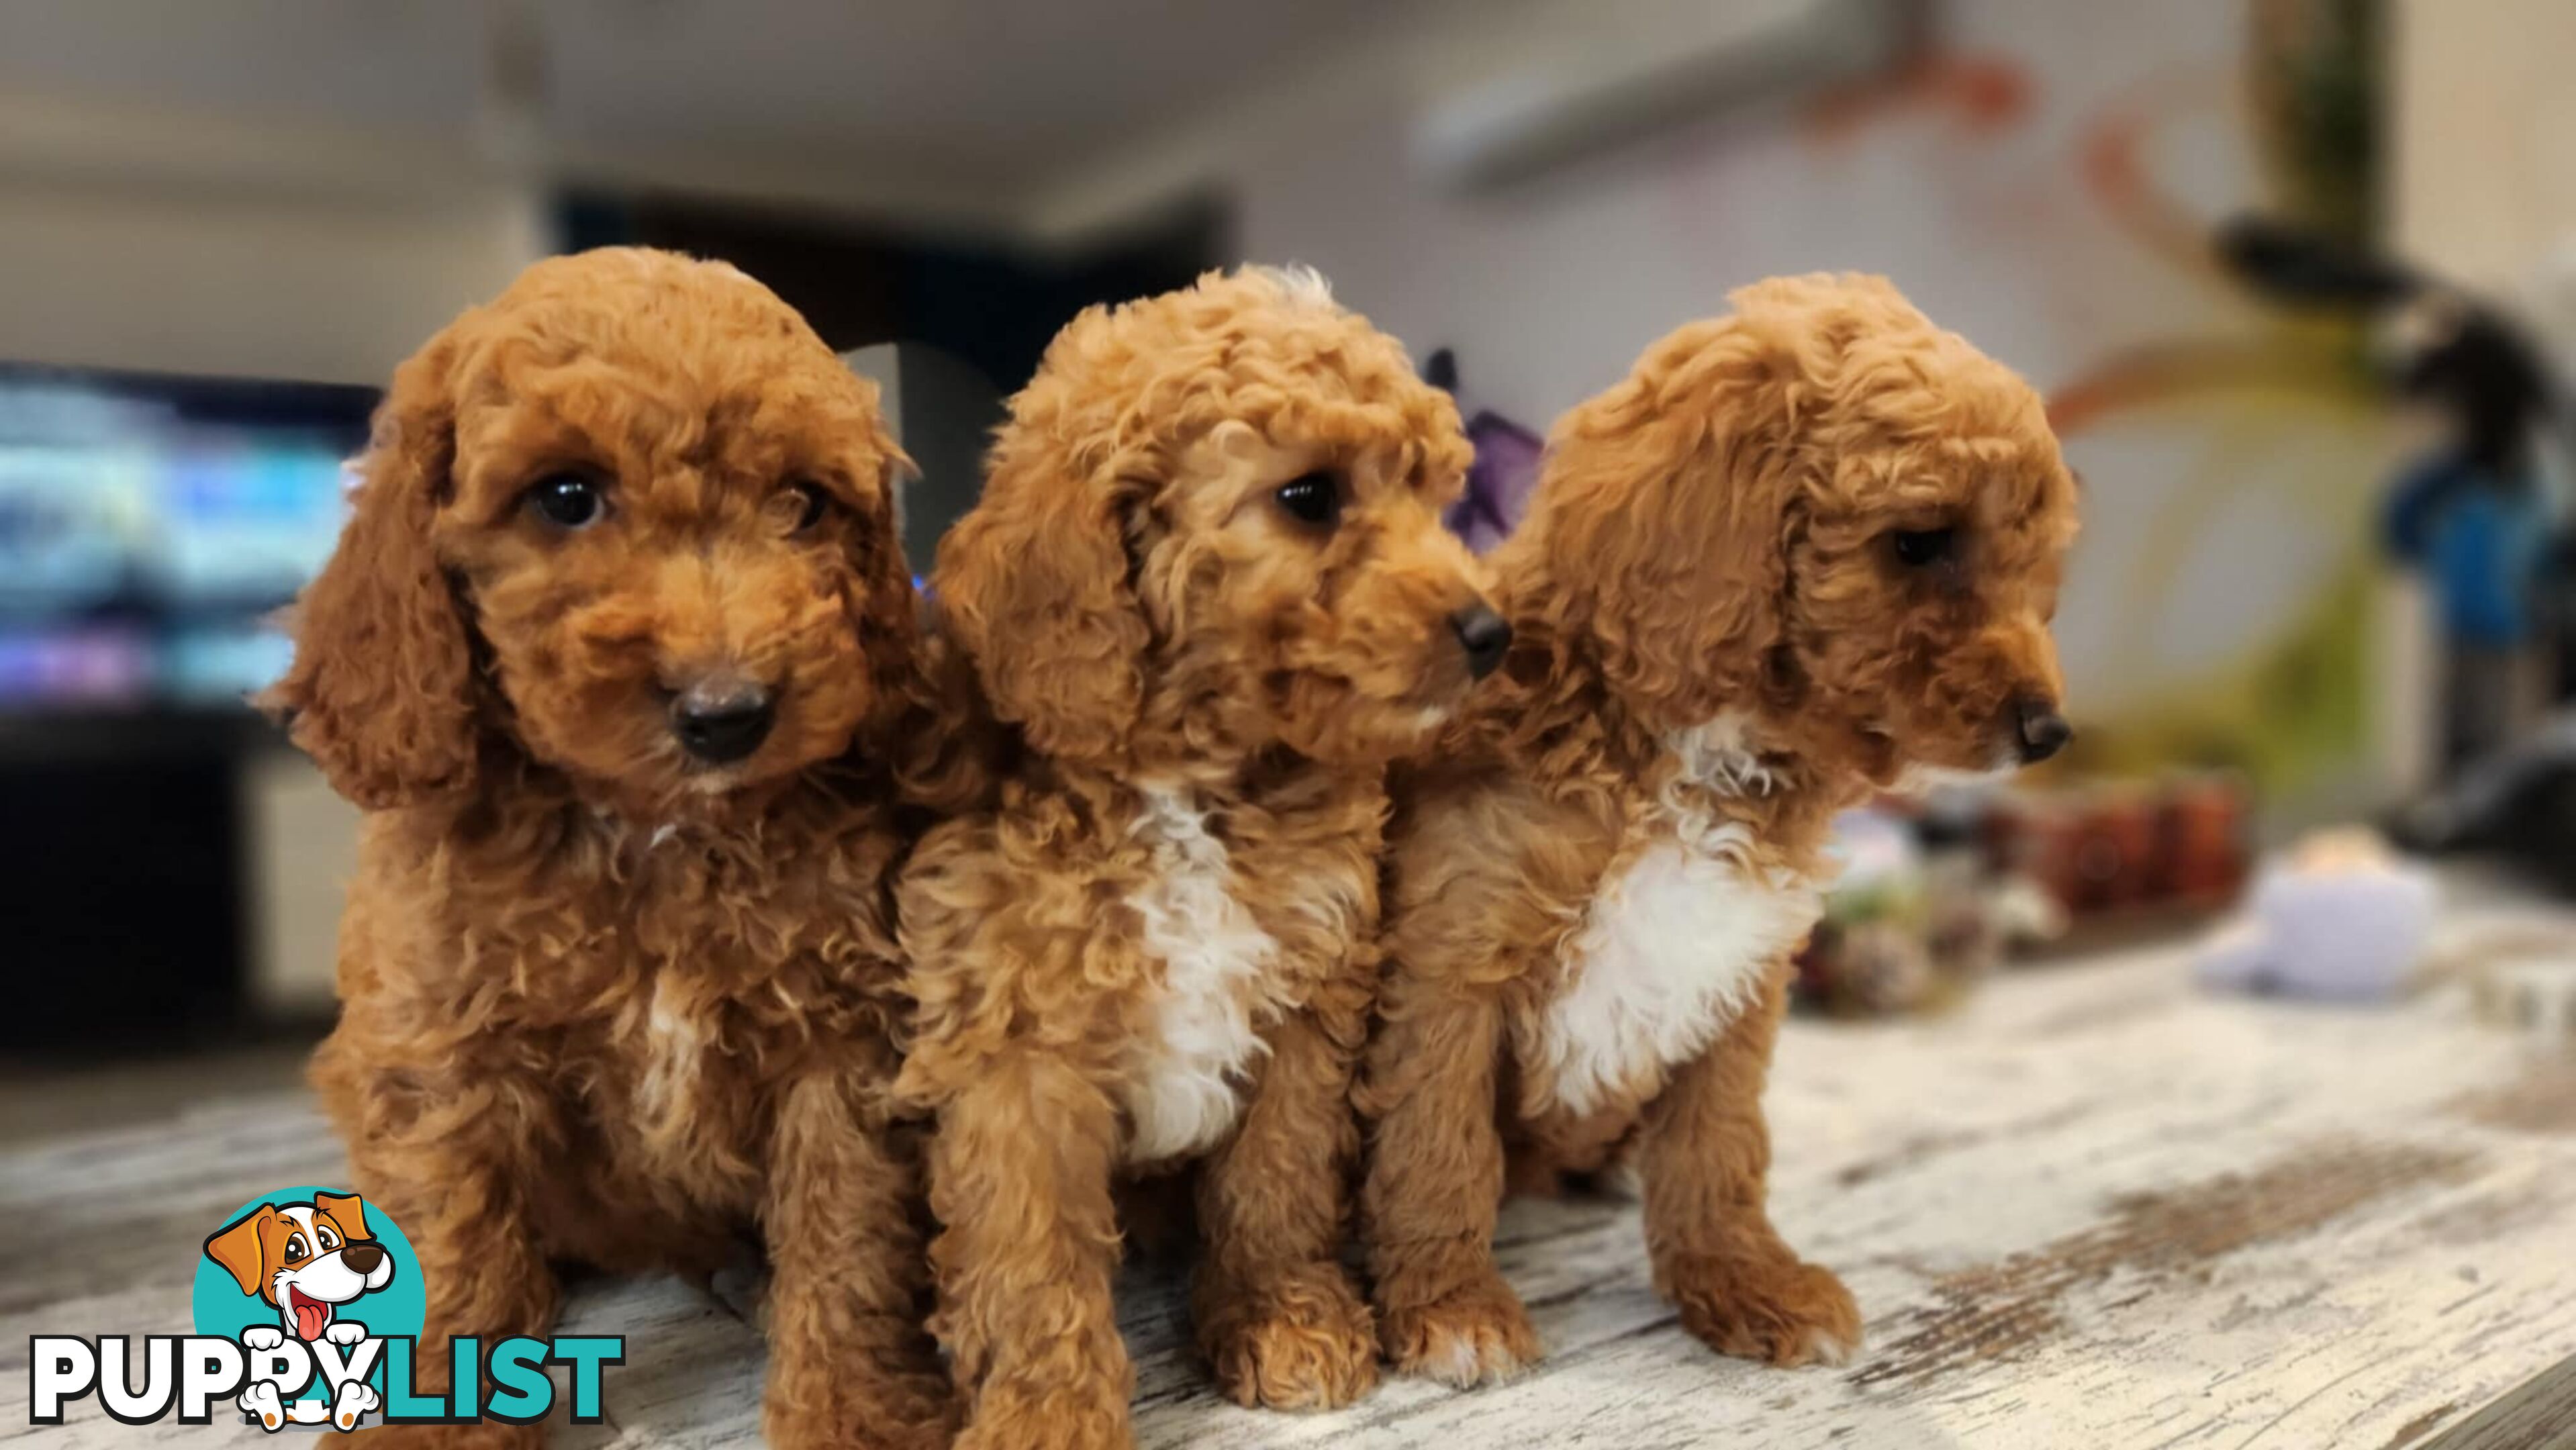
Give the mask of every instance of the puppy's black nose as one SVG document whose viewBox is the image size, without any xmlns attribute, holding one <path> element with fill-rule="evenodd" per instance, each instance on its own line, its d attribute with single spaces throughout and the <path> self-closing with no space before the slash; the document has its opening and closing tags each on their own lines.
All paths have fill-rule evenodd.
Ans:
<svg viewBox="0 0 2576 1450">
<path fill-rule="evenodd" d="M 671 705 L 671 724 L 675 735 L 688 754 L 713 765 L 736 762 L 752 754 L 769 734 L 775 719 L 774 700 L 765 688 L 739 681 L 701 683 L 683 692 Z"/>
<path fill-rule="evenodd" d="M 1485 677 L 1500 663 L 1512 639 L 1511 625 L 1491 608 L 1481 602 L 1450 615 L 1452 627 L 1465 652 L 1470 673 L 1477 679 Z"/>
<path fill-rule="evenodd" d="M 2016 703 L 2017 747 L 2023 763 L 2035 763 L 2049 759 L 2061 751 L 2073 736 L 2072 727 L 2057 711 L 2052 702 L 2036 697 L 2026 697 Z"/>
<path fill-rule="evenodd" d="M 341 1251 L 343 1261 L 350 1270 L 362 1275 L 371 1273 L 384 1258 L 385 1250 L 376 1243 L 357 1241 L 345 1243 Z"/>
</svg>

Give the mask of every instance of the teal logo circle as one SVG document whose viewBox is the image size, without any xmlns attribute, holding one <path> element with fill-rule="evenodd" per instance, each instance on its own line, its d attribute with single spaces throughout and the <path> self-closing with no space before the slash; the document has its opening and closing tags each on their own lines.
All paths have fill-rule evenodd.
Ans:
<svg viewBox="0 0 2576 1450">
<path fill-rule="evenodd" d="M 248 1201 L 211 1228 L 198 1258 L 192 1300 L 196 1332 L 238 1340 L 244 1331 L 258 1325 L 295 1334 L 285 1310 L 259 1292 L 284 1265 L 281 1248 L 309 1211 L 327 1218 L 341 1239 L 379 1244 L 392 1264 L 392 1273 L 383 1286 L 330 1306 L 334 1322 L 360 1322 L 370 1337 L 419 1336 L 425 1319 L 425 1289 L 415 1253 L 400 1227 L 374 1202 L 329 1186 L 308 1185 L 279 1189 Z M 384 1371 L 381 1357 L 370 1379 L 381 1391 Z M 352 1201 L 364 1225 L 348 1223 Z M 256 1287 L 245 1292 L 241 1276 L 247 1273 Z M 311 1262 L 313 1244 L 299 1244 Z M 262 1209 L 299 1211 L 263 1215 Z"/>
</svg>

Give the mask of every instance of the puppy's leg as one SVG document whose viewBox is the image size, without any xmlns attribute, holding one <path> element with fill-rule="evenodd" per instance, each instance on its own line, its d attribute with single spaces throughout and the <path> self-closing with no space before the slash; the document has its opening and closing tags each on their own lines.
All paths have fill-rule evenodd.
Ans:
<svg viewBox="0 0 2576 1450">
<path fill-rule="evenodd" d="M 1500 1004 L 1488 988 L 1424 979 L 1398 970 L 1384 986 L 1384 1020 L 1368 1051 L 1362 1107 L 1376 1119 L 1362 1201 L 1363 1231 L 1384 1349 L 1397 1370 L 1461 1386 L 1506 1379 L 1541 1356 L 1540 1344 L 1524 1309 L 1493 1264 L 1492 1244 L 1503 1181 L 1504 1149 L 1496 1125 L 1495 1079 L 1502 1021 Z"/>
<path fill-rule="evenodd" d="M 894 1143 L 886 1116 L 869 1087 L 874 1074 L 847 1068 L 813 1073 L 789 1085 L 780 1102 L 770 1152 L 770 1176 L 762 1226 L 774 1270 L 768 1308 L 770 1359 L 764 1406 L 763 1438 L 775 1447 L 935 1447 L 945 1445 L 953 1427 L 947 1383 L 924 1323 L 928 1284 L 913 1208 L 914 1168 Z"/>
<path fill-rule="evenodd" d="M 1676 1305 L 1686 1328 L 1720 1352 L 1788 1366 L 1818 1360 L 1840 1363 L 1859 1345 L 1860 1315 L 1850 1293 L 1829 1270 L 1800 1261 L 1775 1232 L 1764 1209 L 1770 1144 L 1759 1101 L 1786 996 L 1786 963 L 1772 971 L 1764 992 L 1699 1058 L 1683 1066 L 1647 1110 L 1640 1147 L 1647 1233 L 1657 1290 Z"/>
<path fill-rule="evenodd" d="M 554 1322 L 559 1292 L 519 1186 L 525 1155 L 542 1136 L 522 1110 L 528 1098 L 493 1080 L 443 1083 L 434 1088 L 379 1079 L 360 1083 L 355 1116 L 344 1125 L 357 1187 L 371 1208 L 379 1206 L 406 1232 L 417 1257 L 426 1303 L 424 1327 L 414 1349 L 414 1382 L 421 1395 L 445 1394 L 450 1385 L 450 1337 L 473 1334 L 487 1346 L 506 1336 L 545 1336 Z M 485 1423 L 458 1425 L 397 1425 L 364 1432 L 384 1450 L 532 1450 L 544 1441 L 541 1427 Z"/>
<path fill-rule="evenodd" d="M 1112 1190 L 1118 1117 L 1108 1094 L 1060 1057 L 1012 1054 L 978 1066 L 944 1104 L 930 1155 L 931 1204 L 944 1228 L 930 1250 L 940 1295 L 934 1326 L 952 1354 L 952 1371 L 969 1401 L 958 1450 L 1110 1450 L 1133 1443 L 1129 1407 L 1134 1375 L 1115 1323 L 1111 1281 L 1119 1251 Z"/>
<path fill-rule="evenodd" d="M 1199 1214 L 1206 1245 L 1192 1285 L 1197 1340 L 1224 1391 L 1240 1404 L 1289 1409 L 1329 1408 L 1349 1404 L 1374 1385 L 1376 1346 L 1369 1314 L 1337 1256 L 1346 1222 L 1347 1176 L 1358 1136 L 1350 1099 L 1351 1074 L 1366 1028 L 1369 984 L 1355 979 L 1282 1022 L 1269 1036 L 1269 1053 L 1238 1131 L 1210 1162 L 1200 1180 Z"/>
</svg>

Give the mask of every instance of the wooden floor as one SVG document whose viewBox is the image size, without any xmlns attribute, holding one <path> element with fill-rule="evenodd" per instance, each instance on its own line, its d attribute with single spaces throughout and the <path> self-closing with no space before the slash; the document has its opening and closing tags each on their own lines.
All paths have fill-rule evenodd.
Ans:
<svg viewBox="0 0 2576 1450">
<path fill-rule="evenodd" d="M 1843 1271 L 1870 1317 L 1870 1345 L 1852 1367 L 1782 1372 L 1716 1359 L 1680 1332 L 1649 1289 L 1636 1213 L 1623 1203 L 1517 1204 L 1507 1213 L 1501 1258 L 1554 1352 L 1542 1370 L 1509 1387 L 1463 1395 L 1416 1382 L 1386 1385 L 1355 1410 L 1312 1418 L 1252 1413 L 1218 1402 L 1186 1352 L 1182 1312 L 1167 1276 L 1133 1271 L 1122 1284 L 1123 1320 L 1139 1363 L 1139 1437 L 1144 1446 L 1597 1446 L 1620 1450 L 1692 1445 L 2215 1447 L 2427 1445 L 2464 1429 L 2484 1445 L 2546 1445 L 2576 1422 L 2543 1374 L 2576 1350 L 2576 1062 L 2473 1020 L 2457 989 L 2387 1012 L 2242 1002 L 2199 994 L 2174 951 L 2006 977 L 1941 1020 L 1878 1025 L 1792 1024 L 1769 1099 L 1778 1142 L 1775 1218 L 1808 1254 Z M 25 1350 L 29 1333 L 184 1332 L 197 1246 L 218 1217 L 260 1190 L 342 1176 L 336 1145 L 296 1095 L 174 1104 L 166 1122 L 0 1149 L 0 1442 L 48 1447 L 249 1434 L 239 1426 L 126 1428 L 84 1402 L 58 1427 L 27 1426 Z M 760 1357 L 750 1285 L 705 1293 L 666 1281 L 592 1286 L 573 1301 L 574 1327 L 627 1335 L 630 1360 L 607 1379 L 608 1426 L 565 1429 L 558 1444 L 690 1447 L 755 1444 Z"/>
</svg>

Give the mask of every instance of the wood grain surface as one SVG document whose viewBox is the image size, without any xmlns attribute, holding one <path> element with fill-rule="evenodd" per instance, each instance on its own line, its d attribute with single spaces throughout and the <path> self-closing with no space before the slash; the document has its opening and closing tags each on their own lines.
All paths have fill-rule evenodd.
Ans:
<svg viewBox="0 0 2576 1450">
<path fill-rule="evenodd" d="M 1776 1135 L 1775 1219 L 1803 1252 L 1842 1271 L 1870 1317 L 1870 1344 L 1851 1367 L 1784 1372 L 1718 1359 L 1682 1333 L 1651 1291 L 1634 1206 L 1613 1201 L 1515 1204 L 1505 1215 L 1500 1259 L 1550 1344 L 1550 1359 L 1521 1382 L 1470 1394 L 1399 1381 L 1348 1412 L 1303 1418 L 1241 1410 L 1217 1400 L 1189 1352 L 1174 1272 L 1133 1265 L 1121 1281 L 1124 1326 L 1139 1363 L 1139 1439 L 1145 1447 L 1595 1446 L 1618 1450 L 1706 1445 L 2212 1447 L 2548 1444 L 2576 1422 L 2543 1373 L 2576 1352 L 2576 1065 L 2534 1041 L 2478 1024 L 2460 989 L 2438 990 L 2397 1010 L 2330 1009 L 2212 997 L 2192 987 L 2182 953 L 2163 950 L 2003 977 L 1942 1019 L 1857 1025 L 1796 1021 L 1785 1034 L 1769 1102 Z M 166 1123 L 111 1134 L 37 1140 L 0 1157 L 0 1450 L 249 1435 L 240 1425 L 123 1427 L 84 1401 L 57 1427 L 26 1425 L 29 1334 L 188 1332 L 188 1290 L 202 1237 L 239 1203 L 275 1186 L 340 1179 L 342 1156 L 306 1102 L 293 1095 L 173 1104 Z M 746 1275 L 701 1288 L 667 1280 L 587 1283 L 572 1298 L 568 1328 L 627 1335 L 630 1358 L 607 1378 L 608 1424 L 562 1430 L 556 1443 L 692 1449 L 757 1443 L 759 1285 Z"/>
</svg>

